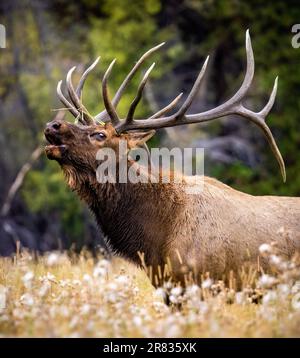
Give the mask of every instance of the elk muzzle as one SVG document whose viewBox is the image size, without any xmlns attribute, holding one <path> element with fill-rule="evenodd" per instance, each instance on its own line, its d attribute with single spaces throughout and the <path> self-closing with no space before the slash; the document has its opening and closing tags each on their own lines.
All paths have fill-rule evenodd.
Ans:
<svg viewBox="0 0 300 358">
<path fill-rule="evenodd" d="M 58 160 L 62 159 L 66 151 L 67 146 L 62 142 L 62 135 L 64 131 L 65 123 L 64 125 L 63 121 L 54 120 L 48 123 L 47 123 L 46 127 L 44 131 L 45 138 L 46 138 L 50 145 L 45 146 L 45 152 L 48 158 L 49 159 L 54 160 Z"/>
</svg>

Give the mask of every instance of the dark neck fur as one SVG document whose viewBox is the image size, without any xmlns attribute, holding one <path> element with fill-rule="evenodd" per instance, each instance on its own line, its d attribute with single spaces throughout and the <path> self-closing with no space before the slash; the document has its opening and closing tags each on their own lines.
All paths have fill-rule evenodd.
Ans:
<svg viewBox="0 0 300 358">
<path fill-rule="evenodd" d="M 98 224 L 105 235 L 112 250 L 120 255 L 125 257 L 138 264 L 142 263 L 137 253 L 142 251 L 145 255 L 145 260 L 146 264 L 162 264 L 164 255 L 169 244 L 168 240 L 169 234 L 173 228 L 170 218 L 176 215 L 177 206 L 174 206 L 174 197 L 178 194 L 170 188 L 166 191 L 166 184 L 162 185 L 158 184 L 122 184 L 118 183 L 114 184 L 109 183 L 101 184 L 95 181 L 91 182 L 89 178 L 89 180 L 82 182 L 80 186 L 75 189 L 79 195 L 88 205 L 94 214 Z M 166 238 L 163 242 L 160 238 Z M 162 256 L 157 256 L 158 252 Z"/>
</svg>

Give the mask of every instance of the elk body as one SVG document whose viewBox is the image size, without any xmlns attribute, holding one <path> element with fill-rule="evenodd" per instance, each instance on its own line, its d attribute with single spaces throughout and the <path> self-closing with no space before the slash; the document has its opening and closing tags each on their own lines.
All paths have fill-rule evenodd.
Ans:
<svg viewBox="0 0 300 358">
<path fill-rule="evenodd" d="M 242 106 L 242 101 L 250 87 L 254 72 L 254 59 L 248 31 L 246 35 L 247 71 L 243 84 L 236 94 L 224 104 L 206 112 L 195 114 L 186 114 L 197 92 L 205 71 L 207 59 L 189 95 L 177 112 L 165 117 L 166 113 L 175 107 L 181 95 L 167 106 L 149 118 L 137 120 L 133 118 L 135 109 L 141 98 L 144 87 L 153 65 L 149 69 L 143 78 L 125 119 L 120 120 L 115 109 L 128 83 L 146 58 L 162 45 L 153 48 L 141 57 L 124 81 L 112 101 L 108 96 L 107 81 L 114 62 L 109 67 L 104 76 L 102 84 L 103 98 L 106 110 L 93 117 L 89 113 L 80 100 L 84 82 L 89 72 L 95 67 L 98 59 L 83 74 L 75 90 L 72 81 L 73 67 L 67 74 L 67 86 L 69 100 L 63 95 L 60 81 L 57 91 L 62 102 L 77 119 L 79 123 L 72 124 L 62 120 L 56 120 L 47 124 L 45 135 L 50 144 L 46 148 L 46 153 L 49 159 L 57 160 L 65 174 L 68 185 L 87 203 L 108 240 L 108 244 L 115 253 L 141 266 L 141 252 L 145 266 L 153 268 L 149 271 L 153 283 L 158 284 L 163 274 L 170 276 L 174 280 L 185 284 L 187 277 L 193 276 L 193 280 L 199 280 L 200 274 L 209 271 L 212 277 L 221 278 L 232 270 L 236 272 L 244 265 L 257 263 L 260 245 L 264 243 L 276 242 L 278 248 L 284 256 L 291 257 L 295 252 L 300 250 L 300 199 L 274 196 L 252 196 L 233 189 L 212 178 L 205 177 L 203 190 L 196 194 L 190 194 L 185 188 L 199 185 L 195 177 L 184 177 L 183 183 L 154 183 L 150 182 L 142 183 L 102 183 L 97 180 L 96 171 L 98 164 L 96 158 L 97 152 L 109 147 L 118 154 L 120 140 L 125 140 L 128 149 L 146 146 L 146 142 L 158 128 L 207 121 L 231 114 L 237 114 L 248 119 L 256 124 L 262 129 L 279 164 L 284 181 L 285 169 L 283 160 L 270 130 L 265 122 L 265 118 L 271 109 L 276 96 L 277 78 L 267 105 L 258 114 Z M 268 269 L 268 262 L 262 257 L 260 264 L 264 270 Z M 129 160 L 129 165 L 139 165 Z M 148 168 L 138 168 L 142 171 Z"/>
</svg>

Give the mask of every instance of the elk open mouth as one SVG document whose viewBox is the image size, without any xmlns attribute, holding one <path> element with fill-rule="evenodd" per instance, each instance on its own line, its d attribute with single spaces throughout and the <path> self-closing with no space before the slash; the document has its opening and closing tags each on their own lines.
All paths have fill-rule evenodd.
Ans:
<svg viewBox="0 0 300 358">
<path fill-rule="evenodd" d="M 48 158 L 50 159 L 54 159 L 59 160 L 57 159 L 62 159 L 63 155 L 66 151 L 66 145 L 63 144 L 59 136 L 54 134 L 50 132 L 45 132 L 45 138 L 49 143 L 50 144 L 45 146 L 45 152 Z"/>
<path fill-rule="evenodd" d="M 59 135 L 52 132 L 51 130 L 47 129 L 46 129 L 44 133 L 46 139 L 49 143 L 50 145 L 54 145 L 58 146 L 62 145 L 62 143 L 61 139 Z"/>
</svg>

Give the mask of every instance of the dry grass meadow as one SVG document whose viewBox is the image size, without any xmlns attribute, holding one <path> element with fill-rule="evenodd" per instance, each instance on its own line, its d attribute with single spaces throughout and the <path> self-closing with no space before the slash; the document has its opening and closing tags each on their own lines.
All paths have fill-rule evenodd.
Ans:
<svg viewBox="0 0 300 358">
<path fill-rule="evenodd" d="M 274 276 L 263 274 L 259 276 L 254 271 L 242 272 L 244 289 L 238 293 L 232 288 L 225 288 L 223 282 L 214 282 L 207 277 L 203 279 L 202 286 L 190 285 L 183 294 L 180 287 L 174 287 L 169 283 L 156 290 L 151 286 L 145 273 L 122 259 L 116 257 L 110 261 L 102 257 L 95 260 L 86 252 L 79 256 L 62 253 L 51 253 L 37 258 L 26 252 L 17 255 L 13 258 L 0 258 L 0 337 L 7 337 L 300 337 L 300 267 L 298 257 L 287 262 L 274 252 L 274 247 L 264 244 L 261 248 L 261 255 L 268 255 L 274 266 Z M 163 297 L 168 290 L 172 304 L 167 307 L 163 302 Z"/>
</svg>

